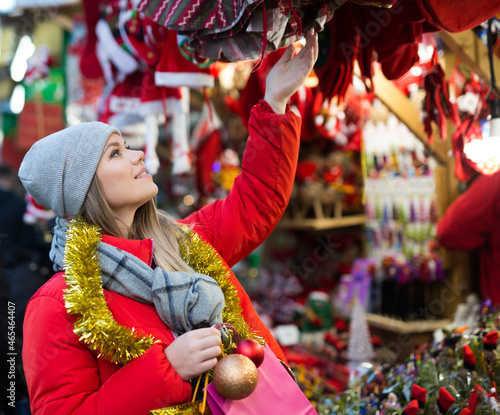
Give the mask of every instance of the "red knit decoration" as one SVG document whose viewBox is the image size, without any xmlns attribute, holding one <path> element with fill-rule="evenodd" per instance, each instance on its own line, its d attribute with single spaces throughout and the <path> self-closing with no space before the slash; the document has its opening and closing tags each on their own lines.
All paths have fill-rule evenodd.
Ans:
<svg viewBox="0 0 500 415">
<path fill-rule="evenodd" d="M 487 333 L 483 340 L 484 343 L 487 344 L 495 345 L 498 343 L 498 339 L 499 335 L 497 331 L 491 331 Z"/>
<path fill-rule="evenodd" d="M 465 363 L 472 366 L 476 364 L 476 359 L 474 354 L 471 349 L 469 345 L 465 345 L 464 347 L 463 345 L 463 359 Z"/>
<path fill-rule="evenodd" d="M 404 409 L 402 412 L 402 415 L 416 415 L 419 409 L 419 405 L 417 400 L 412 400 Z"/>
<path fill-rule="evenodd" d="M 426 401 L 426 396 L 427 390 L 424 388 L 416 384 L 413 384 L 412 387 L 411 398 L 419 401 L 425 403 Z"/>
<path fill-rule="evenodd" d="M 438 402 L 444 410 L 445 412 L 449 410 L 449 409 L 455 401 L 455 398 L 443 387 L 442 386 L 439 390 Z"/>
</svg>

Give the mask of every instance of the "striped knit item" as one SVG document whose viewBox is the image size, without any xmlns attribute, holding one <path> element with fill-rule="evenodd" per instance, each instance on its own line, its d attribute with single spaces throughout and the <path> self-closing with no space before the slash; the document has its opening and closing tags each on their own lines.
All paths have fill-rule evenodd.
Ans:
<svg viewBox="0 0 500 415">
<path fill-rule="evenodd" d="M 325 23 L 331 19 L 335 10 L 347 0 L 278 0 L 266 3 L 262 0 L 219 0 L 215 1 L 199 0 L 142 0 L 138 7 L 147 17 L 159 24 L 186 36 L 189 49 L 200 58 L 224 61 L 237 61 L 261 58 L 265 52 L 277 50 L 299 40 L 303 33 L 313 28 L 316 32 L 323 30 Z"/>
<path fill-rule="evenodd" d="M 140 302 L 154 305 L 163 322 L 174 331 L 179 334 L 195 329 L 222 323 L 222 313 L 225 303 L 223 293 L 215 280 L 208 276 L 200 273 L 174 272 L 168 272 L 159 267 L 153 269 L 132 254 L 101 241 L 97 249 L 102 273 L 102 284 L 104 288 Z M 58 270 L 63 269 L 65 238 L 67 222 L 57 217 L 50 257 Z"/>
</svg>

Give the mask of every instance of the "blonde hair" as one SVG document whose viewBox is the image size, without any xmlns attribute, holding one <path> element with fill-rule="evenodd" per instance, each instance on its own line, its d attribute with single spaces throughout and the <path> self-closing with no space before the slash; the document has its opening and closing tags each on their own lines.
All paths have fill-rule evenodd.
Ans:
<svg viewBox="0 0 500 415">
<path fill-rule="evenodd" d="M 128 239 L 141 239 L 152 238 L 154 242 L 154 257 L 157 265 L 168 271 L 177 271 L 194 272 L 179 255 L 179 242 L 188 250 L 190 239 L 188 234 L 181 229 L 170 215 L 157 209 L 155 201 L 151 199 L 139 208 L 136 212 L 133 223 L 128 232 Z M 115 236 L 120 236 L 118 225 L 121 220 L 117 217 L 109 206 L 105 198 L 100 184 L 96 176 L 94 176 L 80 214 L 88 223 L 100 227 L 103 233 Z"/>
</svg>

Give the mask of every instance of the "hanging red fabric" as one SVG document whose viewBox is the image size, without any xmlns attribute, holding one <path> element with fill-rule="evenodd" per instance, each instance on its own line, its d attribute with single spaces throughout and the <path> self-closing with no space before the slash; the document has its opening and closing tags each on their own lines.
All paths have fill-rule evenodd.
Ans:
<svg viewBox="0 0 500 415">
<path fill-rule="evenodd" d="M 298 30 L 298 34 L 299 36 L 302 35 L 302 23 L 300 17 L 293 7 L 292 0 L 289 0 L 289 4 L 290 10 L 294 18 L 297 25 Z"/>
<path fill-rule="evenodd" d="M 441 67 L 438 60 L 437 50 L 435 49 L 431 60 L 428 65 L 428 72 L 424 79 L 424 88 L 426 92 L 425 103 L 425 117 L 424 128 L 427 135 L 429 143 L 433 142 L 432 120 L 438 126 L 442 140 L 447 139 L 447 120 L 449 120 L 457 127 L 460 123 L 458 112 L 456 105 L 450 101 L 447 83 L 444 72 Z"/>
<path fill-rule="evenodd" d="M 263 60 L 265 56 L 265 52 L 267 47 L 267 33 L 268 25 L 267 14 L 267 10 L 264 3 L 263 4 L 263 32 L 262 47 L 262 51 L 261 56 L 259 60 L 255 65 L 252 70 L 252 73 L 256 71 L 261 67 Z"/>
<path fill-rule="evenodd" d="M 215 131 L 216 129 L 216 128 L 213 115 L 212 107 L 208 96 L 207 89 L 208 88 L 204 87 L 202 89 L 206 105 L 207 105 L 208 109 L 208 111 L 209 119 L 214 129 Z"/>
</svg>

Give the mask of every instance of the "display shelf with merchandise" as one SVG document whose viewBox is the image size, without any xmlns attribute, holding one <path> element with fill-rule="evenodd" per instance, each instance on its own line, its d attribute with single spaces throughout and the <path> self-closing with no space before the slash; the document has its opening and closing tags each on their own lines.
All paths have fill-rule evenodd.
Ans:
<svg viewBox="0 0 500 415">
<path fill-rule="evenodd" d="M 365 215 L 359 214 L 358 215 L 342 216 L 330 218 L 307 219 L 299 219 L 283 218 L 278 225 L 281 228 L 313 230 L 324 230 L 338 228 L 344 228 L 354 226 L 364 225 L 366 221 Z"/>
</svg>

